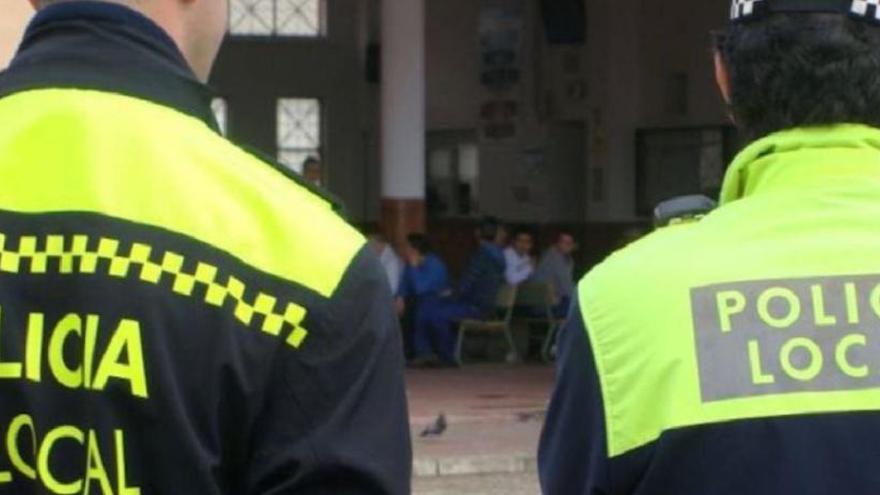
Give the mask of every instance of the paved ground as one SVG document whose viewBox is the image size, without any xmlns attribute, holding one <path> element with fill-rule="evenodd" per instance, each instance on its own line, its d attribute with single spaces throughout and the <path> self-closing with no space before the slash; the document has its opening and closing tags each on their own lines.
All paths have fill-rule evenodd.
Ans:
<svg viewBox="0 0 880 495">
<path fill-rule="evenodd" d="M 482 365 L 456 370 L 416 370 L 409 372 L 408 377 L 415 460 L 414 471 L 417 478 L 455 476 L 480 475 L 515 474 L 534 473 L 536 466 L 536 449 L 553 381 L 553 368 L 548 366 Z M 442 435 L 423 438 L 419 436 L 426 426 L 432 424 L 441 413 L 447 417 L 448 428 Z M 485 493 L 479 491 L 458 493 Z"/>
<path fill-rule="evenodd" d="M 425 478 L 417 478 L 414 483 L 413 495 L 536 495 L 540 493 L 537 477 L 534 473 L 511 475 L 484 475 L 453 477 Z"/>
<path fill-rule="evenodd" d="M 461 369 L 421 370 L 410 370 L 407 375 L 411 420 L 414 426 L 423 426 L 433 421 L 440 412 L 445 413 L 452 422 L 490 422 L 515 418 L 521 415 L 540 414 L 545 411 L 554 379 L 554 367 L 543 365 L 515 365 L 471 365 Z"/>
</svg>

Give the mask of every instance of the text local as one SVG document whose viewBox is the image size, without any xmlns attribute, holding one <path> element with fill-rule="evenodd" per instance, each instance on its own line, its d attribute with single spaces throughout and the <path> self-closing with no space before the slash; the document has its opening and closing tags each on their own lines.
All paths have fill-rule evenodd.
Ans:
<svg viewBox="0 0 880 495">
<path fill-rule="evenodd" d="M 769 287 L 757 293 L 757 297 L 749 298 L 744 291 L 734 290 L 721 291 L 716 294 L 717 313 L 722 334 L 738 331 L 737 323 L 747 311 L 754 311 L 762 324 L 769 330 L 782 331 L 793 328 L 802 328 L 808 325 L 838 333 L 833 350 L 823 350 L 823 346 L 807 336 L 793 334 L 780 349 L 777 356 L 765 356 L 762 352 L 762 343 L 760 339 L 748 340 L 748 351 L 753 383 L 757 385 L 774 383 L 777 377 L 764 371 L 764 359 L 778 359 L 782 372 L 790 378 L 802 382 L 810 381 L 821 375 L 826 367 L 835 366 L 842 373 L 854 379 L 867 378 L 871 372 L 867 362 L 853 362 L 852 354 L 854 349 L 868 346 L 868 335 L 857 330 L 866 324 L 860 305 L 865 304 L 870 308 L 870 315 L 876 317 L 872 324 L 880 324 L 880 283 L 867 292 L 855 283 L 845 283 L 839 290 L 831 291 L 819 284 L 811 285 L 807 299 L 792 289 L 779 286 Z M 806 363 L 795 361 L 795 354 L 807 357 Z M 840 331 L 844 326 L 851 330 Z M 868 294 L 867 301 L 862 298 Z"/>
</svg>

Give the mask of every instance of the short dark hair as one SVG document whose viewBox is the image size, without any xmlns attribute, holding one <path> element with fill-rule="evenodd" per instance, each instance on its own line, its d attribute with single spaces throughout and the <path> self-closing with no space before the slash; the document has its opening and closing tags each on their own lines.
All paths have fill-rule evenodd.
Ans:
<svg viewBox="0 0 880 495">
<path fill-rule="evenodd" d="M 716 39 L 717 47 L 727 65 L 731 89 L 731 111 L 746 139 L 753 140 L 778 131 L 798 127 L 811 127 L 845 123 L 856 123 L 880 127 L 880 28 L 837 14 L 798 13 L 794 14 L 776 14 L 756 22 L 730 26 Z"/>
<path fill-rule="evenodd" d="M 516 240 L 520 236 L 525 235 L 531 237 L 533 240 L 535 237 L 533 231 L 527 227 L 517 227 L 513 232 L 512 239 Z"/>
<path fill-rule="evenodd" d="M 482 240 L 491 242 L 495 240 L 500 230 L 504 228 L 504 226 L 498 218 L 489 216 L 482 219 L 479 228 L 479 235 Z"/>
<path fill-rule="evenodd" d="M 424 234 L 416 233 L 412 233 L 407 236 L 407 241 L 410 246 L 421 254 L 425 255 L 429 253 L 431 248 L 430 244 L 427 238 Z"/>
<path fill-rule="evenodd" d="M 383 242 L 387 242 L 387 239 L 384 234 L 379 228 L 375 227 L 372 227 L 364 229 L 363 233 L 365 237 L 371 240 L 375 240 Z"/>
<path fill-rule="evenodd" d="M 557 237 L 556 236 L 557 242 L 561 241 L 563 237 L 569 237 L 573 240 L 577 239 L 576 238 L 572 231 L 568 230 L 561 230 L 560 232 L 559 230 Z"/>
</svg>

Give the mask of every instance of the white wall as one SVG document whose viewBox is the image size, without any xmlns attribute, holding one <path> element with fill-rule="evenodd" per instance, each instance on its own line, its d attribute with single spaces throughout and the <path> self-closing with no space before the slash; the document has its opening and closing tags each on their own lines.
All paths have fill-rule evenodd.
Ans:
<svg viewBox="0 0 880 495">
<path fill-rule="evenodd" d="M 641 0 L 640 32 L 643 72 L 642 100 L 645 104 L 642 116 L 642 124 L 648 126 L 687 126 L 720 123 L 725 121 L 724 107 L 716 89 L 709 30 L 723 26 L 728 7 L 722 2 L 697 2 L 687 5 L 687 16 L 673 9 L 658 9 L 654 0 Z M 686 115 L 670 115 L 664 108 L 665 93 L 669 77 L 676 73 L 686 74 L 689 88 L 688 111 Z"/>
<path fill-rule="evenodd" d="M 522 81 L 508 97 L 517 100 L 519 107 L 516 137 L 498 141 L 479 138 L 480 160 L 480 203 L 482 212 L 518 222 L 578 222 L 584 220 L 579 181 L 571 179 L 582 176 L 583 153 L 577 153 L 577 146 L 583 147 L 583 123 L 587 100 L 573 102 L 547 96 L 559 96 L 566 80 L 559 76 L 564 49 L 552 48 L 546 44 L 538 2 L 526 0 L 525 28 L 521 56 Z M 491 94 L 480 82 L 479 18 L 487 0 L 428 0 L 427 24 L 428 124 L 429 132 L 456 130 L 479 136 L 481 105 L 491 99 Z M 543 157 L 537 166 L 528 157 L 536 153 Z M 584 64 L 585 56 L 580 49 L 574 49 L 575 55 Z M 572 132 L 580 132 L 573 142 Z"/>
<path fill-rule="evenodd" d="M 505 142 L 481 144 L 482 204 L 484 211 L 520 221 L 623 221 L 635 219 L 635 135 L 638 128 L 724 124 L 724 112 L 714 86 L 708 35 L 710 29 L 723 25 L 725 8 L 721 2 L 667 3 L 659 10 L 654 0 L 587 0 L 588 41 L 584 47 L 557 47 L 546 45 L 537 1 L 530 1 L 521 102 L 522 116 L 518 138 Z M 484 0 L 428 0 L 428 130 L 476 130 L 479 125 L 479 107 L 486 94 L 479 82 L 479 54 L 477 26 Z M 589 94 L 584 100 L 572 100 L 566 93 L 571 78 L 562 71 L 565 58 L 579 59 Z M 688 85 L 687 112 L 681 115 L 668 112 L 667 100 L 669 80 L 677 74 L 684 74 Z M 571 133 L 570 124 L 583 124 L 585 157 L 577 164 L 558 151 Z M 545 174 L 533 175 L 524 162 L 523 150 L 544 148 L 547 159 Z M 512 190 L 525 184 L 534 185 L 535 201 L 525 204 L 515 200 Z"/>
<path fill-rule="evenodd" d="M 373 217 L 378 210 L 379 194 L 375 170 L 366 168 L 373 163 L 376 135 L 365 133 L 362 113 L 375 107 L 367 101 L 378 97 L 366 81 L 363 62 L 367 8 L 364 4 L 357 7 L 350 2 L 331 0 L 328 4 L 328 37 L 324 39 L 293 39 L 229 38 L 223 48 L 211 81 L 229 102 L 231 137 L 273 156 L 277 145 L 276 122 L 276 102 L 278 98 L 290 97 L 319 98 L 323 104 L 326 181 L 329 187 L 346 205 L 353 219 L 358 221 Z M 378 127 L 378 115 L 374 120 Z"/>
<path fill-rule="evenodd" d="M 591 119 L 590 162 L 592 168 L 600 168 L 605 179 L 605 201 L 589 201 L 588 218 L 601 221 L 629 220 L 635 218 L 635 133 L 638 128 L 714 125 L 727 123 L 723 104 L 718 96 L 714 81 L 709 31 L 724 25 L 726 9 L 722 2 L 666 3 L 661 10 L 654 1 L 589 0 L 589 40 L 587 49 L 590 54 Z M 671 78 L 683 76 L 687 83 L 686 113 L 670 112 L 668 101 Z"/>
<path fill-rule="evenodd" d="M 639 9 L 636 1 L 604 0 L 589 1 L 587 51 L 589 55 L 590 72 L 589 159 L 589 181 L 598 181 L 599 185 L 590 183 L 587 217 L 593 221 L 627 220 L 635 216 L 635 131 L 640 124 L 642 109 L 642 96 L 640 88 L 648 82 L 643 80 L 641 43 L 638 22 Z M 668 4 L 670 8 L 679 4 Z"/>
<path fill-rule="evenodd" d="M 432 130 L 463 129 L 474 129 L 482 93 L 479 77 L 479 58 L 478 21 L 482 5 L 481 0 L 426 0 L 426 19 L 427 103 L 428 128 Z"/>
<path fill-rule="evenodd" d="M 717 124 L 726 121 L 713 84 L 708 31 L 723 24 L 725 7 L 721 2 L 667 2 L 661 10 L 653 0 L 587 0 L 587 43 L 583 46 L 551 46 L 546 43 L 537 0 L 524 0 L 528 6 L 523 81 L 518 91 L 521 115 L 516 138 L 502 142 L 480 141 L 482 210 L 514 221 L 563 222 L 632 220 L 635 216 L 635 133 L 638 128 Z M 270 151 L 274 145 L 274 97 L 278 94 L 289 96 L 319 96 L 327 103 L 329 180 L 332 190 L 342 197 L 357 220 L 374 220 L 378 217 L 379 187 L 379 135 L 378 86 L 364 81 L 364 44 L 378 37 L 376 0 L 360 0 L 356 3 L 331 0 L 330 39 L 322 42 L 231 42 L 223 54 L 217 78 L 230 99 L 233 134 Z M 479 15 L 487 0 L 426 0 L 427 130 L 478 132 L 480 107 L 488 95 L 480 82 Z M 688 80 L 688 110 L 684 115 L 669 114 L 666 102 L 669 79 L 683 73 Z M 546 161 L 541 171 L 529 166 L 525 151 L 542 150 Z M 588 95 L 575 99 L 566 92 L 573 79 L 583 79 Z M 581 153 L 572 141 L 577 129 L 582 129 Z M 564 65 L 580 65 L 580 75 L 567 74 Z M 236 121 L 249 120 L 249 129 L 236 129 Z M 528 202 L 514 193 L 529 188 Z"/>
</svg>

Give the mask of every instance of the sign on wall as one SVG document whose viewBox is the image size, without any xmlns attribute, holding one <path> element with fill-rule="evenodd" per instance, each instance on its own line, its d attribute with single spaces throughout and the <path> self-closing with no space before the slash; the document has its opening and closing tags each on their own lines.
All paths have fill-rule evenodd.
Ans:
<svg viewBox="0 0 880 495">
<path fill-rule="evenodd" d="M 512 138 L 516 136 L 520 105 L 517 91 L 522 78 L 524 36 L 525 32 L 525 19 L 524 4 L 522 0 L 487 0 L 480 17 L 479 30 L 481 69 L 480 73 L 481 83 L 486 89 L 487 96 L 480 108 L 480 118 L 483 139 L 494 141 Z"/>
</svg>

